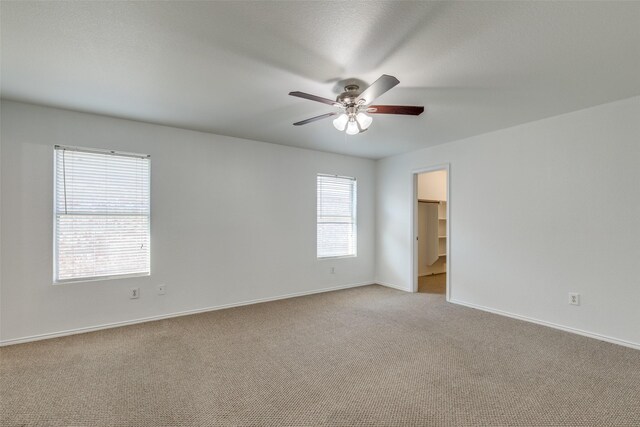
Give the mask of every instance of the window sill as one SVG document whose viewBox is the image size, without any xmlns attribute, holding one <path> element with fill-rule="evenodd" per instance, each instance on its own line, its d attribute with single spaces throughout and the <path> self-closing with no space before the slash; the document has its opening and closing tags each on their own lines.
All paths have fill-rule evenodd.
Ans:
<svg viewBox="0 0 640 427">
<path fill-rule="evenodd" d="M 334 256 L 321 257 L 317 257 L 317 260 L 330 260 L 346 258 L 357 258 L 357 254 L 355 254 L 353 255 Z"/>
<path fill-rule="evenodd" d="M 106 281 L 121 279 L 133 278 L 142 277 L 149 277 L 151 273 L 134 273 L 132 274 L 117 275 L 105 276 L 93 277 L 79 278 L 59 280 L 54 280 L 52 285 L 57 285 L 70 284 L 91 282 Z"/>
</svg>

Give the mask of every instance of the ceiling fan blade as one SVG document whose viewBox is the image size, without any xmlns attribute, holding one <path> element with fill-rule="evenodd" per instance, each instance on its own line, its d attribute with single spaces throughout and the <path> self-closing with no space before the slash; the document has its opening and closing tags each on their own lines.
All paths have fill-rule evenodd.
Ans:
<svg viewBox="0 0 640 427">
<path fill-rule="evenodd" d="M 333 113 L 328 113 L 310 118 L 305 120 L 294 123 L 293 124 L 294 126 L 298 126 L 310 123 L 316 121 L 324 119 L 339 114 L 336 112 L 331 112 Z"/>
<path fill-rule="evenodd" d="M 410 115 L 420 115 L 424 110 L 424 106 L 407 106 L 385 105 L 372 105 L 367 109 L 367 113 L 374 114 L 387 114 Z"/>
<path fill-rule="evenodd" d="M 295 92 L 290 92 L 289 95 L 318 102 L 334 106 L 340 106 L 340 103 L 339 103 L 334 100 L 329 99 L 310 94 L 304 93 L 305 92 L 293 91 Z"/>
<path fill-rule="evenodd" d="M 398 79 L 392 76 L 384 74 L 379 78 L 360 94 L 356 100 L 356 103 L 367 105 L 374 101 L 378 97 L 397 85 L 400 81 Z"/>
</svg>

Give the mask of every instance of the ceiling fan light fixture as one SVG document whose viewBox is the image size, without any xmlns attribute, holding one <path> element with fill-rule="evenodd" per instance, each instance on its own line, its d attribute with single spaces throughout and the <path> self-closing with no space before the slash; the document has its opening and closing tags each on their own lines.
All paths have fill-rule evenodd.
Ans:
<svg viewBox="0 0 640 427">
<path fill-rule="evenodd" d="M 335 119 L 333 120 L 333 124 L 336 129 L 340 131 L 344 131 L 346 127 L 349 120 L 348 116 L 347 115 L 343 113 Z"/>
<path fill-rule="evenodd" d="M 362 130 L 366 130 L 371 124 L 372 122 L 372 118 L 363 112 L 359 112 L 356 116 L 356 119 L 359 125 Z"/>
<path fill-rule="evenodd" d="M 346 133 L 349 135 L 355 135 L 359 133 L 360 132 L 360 128 L 358 127 L 358 123 L 354 120 L 349 120 L 348 125 L 347 123 Z"/>
<path fill-rule="evenodd" d="M 355 135 L 367 131 L 373 120 L 369 114 L 400 115 L 418 116 L 424 112 L 424 106 L 384 105 L 371 105 L 374 100 L 399 84 L 399 80 L 391 75 L 383 75 L 361 92 L 359 80 L 350 78 L 351 81 L 358 81 L 358 84 L 347 84 L 342 92 L 333 100 L 298 91 L 290 92 L 289 95 L 333 106 L 340 110 L 323 114 L 307 119 L 292 124 L 295 126 L 304 125 L 330 117 L 336 117 L 332 122 L 336 129 L 349 135 Z"/>
</svg>

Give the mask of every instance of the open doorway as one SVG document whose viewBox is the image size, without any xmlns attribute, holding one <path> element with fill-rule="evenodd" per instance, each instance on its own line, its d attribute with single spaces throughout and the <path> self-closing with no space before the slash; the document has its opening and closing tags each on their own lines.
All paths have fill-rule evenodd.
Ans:
<svg viewBox="0 0 640 427">
<path fill-rule="evenodd" d="M 449 211 L 448 166 L 444 166 L 414 173 L 414 234 L 416 238 L 414 248 L 414 292 L 442 295 L 449 299 L 450 268 L 449 263 Z"/>
</svg>

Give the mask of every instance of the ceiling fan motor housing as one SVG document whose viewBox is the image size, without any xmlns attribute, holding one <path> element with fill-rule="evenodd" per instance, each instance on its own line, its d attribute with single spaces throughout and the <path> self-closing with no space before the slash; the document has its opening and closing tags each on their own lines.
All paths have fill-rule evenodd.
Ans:
<svg viewBox="0 0 640 427">
<path fill-rule="evenodd" d="M 342 104 L 347 107 L 355 105 L 355 101 L 360 94 L 360 89 L 358 85 L 352 84 L 353 85 L 348 85 L 344 87 L 345 91 L 336 97 L 336 101 Z"/>
</svg>

